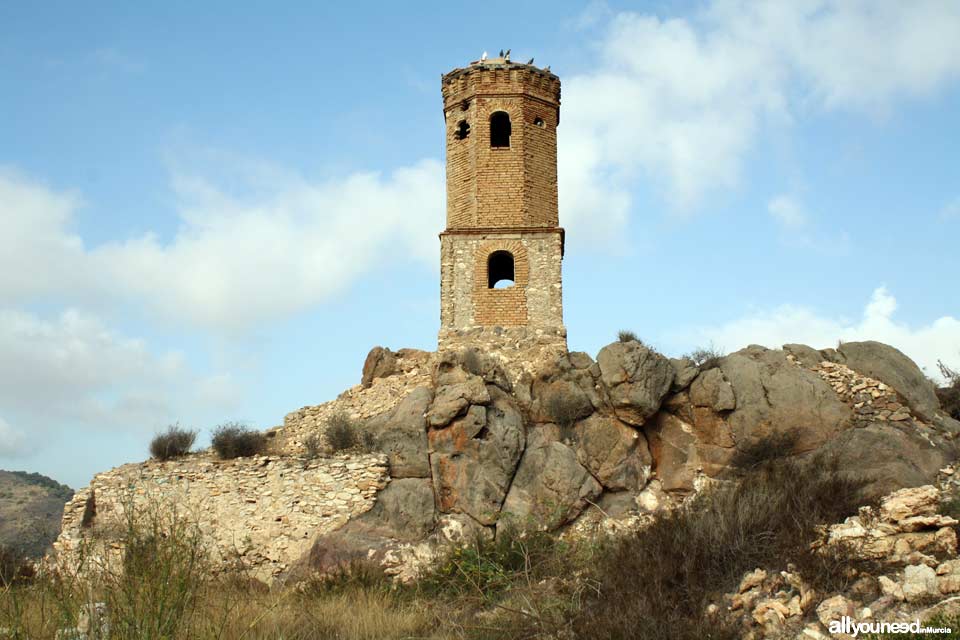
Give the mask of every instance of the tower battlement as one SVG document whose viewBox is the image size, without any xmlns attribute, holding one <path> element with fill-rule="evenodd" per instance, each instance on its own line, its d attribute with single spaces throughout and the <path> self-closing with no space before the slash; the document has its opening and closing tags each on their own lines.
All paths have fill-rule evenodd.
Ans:
<svg viewBox="0 0 960 640">
<path fill-rule="evenodd" d="M 446 134 L 447 219 L 445 232 L 441 233 L 441 347 L 483 333 L 536 338 L 537 342 L 565 342 L 562 315 L 561 266 L 565 233 L 559 225 L 557 179 L 557 128 L 559 124 L 560 80 L 556 75 L 530 64 L 521 64 L 502 58 L 477 61 L 443 75 L 441 85 Z"/>
</svg>

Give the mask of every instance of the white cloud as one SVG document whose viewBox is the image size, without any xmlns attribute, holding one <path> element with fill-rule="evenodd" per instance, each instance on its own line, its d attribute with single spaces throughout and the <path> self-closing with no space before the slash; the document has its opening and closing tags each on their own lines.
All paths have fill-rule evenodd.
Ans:
<svg viewBox="0 0 960 640">
<path fill-rule="evenodd" d="M 692 344 L 714 344 L 730 352 L 751 344 L 759 344 L 776 349 L 787 343 L 802 343 L 816 348 L 835 347 L 838 341 L 875 340 L 889 344 L 903 351 L 932 376 L 938 376 L 937 360 L 941 360 L 955 369 L 960 368 L 960 319 L 950 316 L 941 317 L 926 325 L 912 327 L 895 319 L 896 299 L 884 286 L 875 289 L 860 319 L 852 321 L 821 314 L 814 310 L 794 305 L 784 305 L 768 310 L 759 310 L 717 327 L 704 327 L 687 333 Z"/>
<path fill-rule="evenodd" d="M 47 296 L 85 301 L 93 297 L 134 301 L 167 318 L 219 330 L 241 330 L 261 321 L 285 316 L 319 302 L 377 266 L 413 261 L 435 265 L 438 249 L 436 234 L 443 223 L 444 182 L 442 165 L 435 161 L 424 161 L 388 174 L 354 173 L 341 180 L 311 181 L 273 167 L 261 166 L 256 176 L 240 175 L 241 192 L 237 193 L 205 176 L 175 174 L 173 182 L 181 225 L 175 237 L 166 243 L 151 234 L 90 248 L 68 229 L 80 202 L 77 197 L 58 193 L 9 171 L 0 174 L 0 218 L 8 232 L 0 236 L 0 296 L 9 300 L 33 300 Z"/>
<path fill-rule="evenodd" d="M 2 418 L 0 418 L 0 458 L 7 457 L 14 457 L 22 455 L 29 451 L 26 439 L 23 433 L 15 429 Z"/>
<path fill-rule="evenodd" d="M 564 112 L 559 153 L 562 216 L 566 225 L 588 234 L 599 216 L 611 232 L 628 217 L 631 188 L 638 175 L 653 179 L 678 210 L 689 210 L 712 190 L 737 186 L 745 157 L 766 125 L 792 122 L 811 113 L 839 109 L 871 114 L 883 113 L 904 97 L 927 97 L 960 75 L 960 4 L 950 0 L 929 0 L 910 3 L 826 0 L 763 3 L 740 0 L 716 0 L 694 17 L 665 19 L 636 13 L 620 13 L 608 22 L 589 70 L 564 79 Z"/>
<path fill-rule="evenodd" d="M 23 311 L 0 310 L 0 404 L 6 417 L 14 420 L 20 429 L 15 430 L 6 423 L 0 423 L 0 457 L 39 448 L 49 440 L 51 434 L 67 429 L 118 429 L 149 432 L 164 424 L 211 409 L 221 409 L 236 401 L 236 387 L 224 375 L 203 376 L 193 372 L 179 352 L 152 353 L 142 340 L 126 338 L 108 329 L 98 318 L 73 310 L 67 310 L 51 321 Z"/>
<path fill-rule="evenodd" d="M 796 230 L 805 226 L 808 221 L 808 216 L 801 205 L 791 197 L 785 195 L 781 195 L 772 199 L 768 204 L 768 211 L 778 223 L 787 229 L 792 230 Z"/>
</svg>

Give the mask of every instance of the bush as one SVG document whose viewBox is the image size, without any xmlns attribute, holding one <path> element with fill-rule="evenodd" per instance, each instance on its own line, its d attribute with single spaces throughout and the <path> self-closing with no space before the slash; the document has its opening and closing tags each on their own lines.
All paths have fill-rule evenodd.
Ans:
<svg viewBox="0 0 960 640">
<path fill-rule="evenodd" d="M 150 454 L 158 460 L 164 461 L 183 456 L 189 453 L 197 435 L 197 431 L 189 431 L 181 428 L 177 425 L 170 425 L 165 432 L 156 435 L 150 443 Z"/>
<path fill-rule="evenodd" d="M 708 347 L 698 347 L 691 352 L 682 356 L 691 360 L 703 371 L 718 367 L 720 360 L 726 355 L 723 351 L 717 348 L 711 343 Z"/>
<path fill-rule="evenodd" d="M 315 433 L 308 436 L 304 441 L 305 454 L 308 459 L 314 459 L 320 456 L 323 448 L 322 445 L 322 437 L 318 434 Z"/>
<path fill-rule="evenodd" d="M 637 336 L 633 331 L 625 330 L 620 330 L 618 333 L 618 341 L 623 343 L 630 342 L 637 342 L 642 345 L 643 343 Z"/>
<path fill-rule="evenodd" d="M 758 567 L 777 571 L 792 561 L 806 580 L 823 593 L 839 588 L 855 565 L 847 553 L 819 554 L 809 546 L 817 537 L 817 525 L 841 521 L 860 507 L 866 481 L 843 474 L 839 459 L 820 456 L 806 462 L 780 458 L 758 463 L 751 474 L 740 482 L 722 483 L 694 497 L 688 506 L 662 515 L 649 526 L 616 542 L 596 565 L 597 592 L 583 607 L 573 626 L 586 637 L 664 639 L 731 639 L 740 637 L 738 629 L 718 617 L 708 618 L 704 613 L 706 606 L 737 587 L 743 574 Z M 778 450 L 775 442 L 761 448 L 768 452 Z"/>
<path fill-rule="evenodd" d="M 376 445 L 373 434 L 363 428 L 359 423 L 344 412 L 338 412 L 328 418 L 325 434 L 328 445 L 333 452 L 340 452 L 354 450 L 369 452 L 374 450 Z"/>
<path fill-rule="evenodd" d="M 20 576 L 26 566 L 25 561 L 21 554 L 14 552 L 14 550 L 6 546 L 0 545 L 0 587 L 5 587 L 15 582 Z"/>
<path fill-rule="evenodd" d="M 960 372 L 955 371 L 940 361 L 938 361 L 939 370 L 946 381 L 946 385 L 937 389 L 937 395 L 943 410 L 955 419 L 960 420 Z"/>
<path fill-rule="evenodd" d="M 263 452 L 266 447 L 266 439 L 263 433 L 249 428 L 243 425 L 231 422 L 219 426 L 213 431 L 212 445 L 219 457 L 223 459 L 252 456 Z"/>
<path fill-rule="evenodd" d="M 561 393 L 551 393 L 544 398 L 543 407 L 546 413 L 557 425 L 566 430 L 570 429 L 577 420 L 582 417 L 582 405 L 571 396 Z"/>
</svg>

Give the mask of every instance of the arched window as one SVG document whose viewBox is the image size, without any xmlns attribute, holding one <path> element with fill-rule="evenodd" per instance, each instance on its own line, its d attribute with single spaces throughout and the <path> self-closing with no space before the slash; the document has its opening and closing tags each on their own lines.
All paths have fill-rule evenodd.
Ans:
<svg viewBox="0 0 960 640">
<path fill-rule="evenodd" d="M 514 285 L 515 281 L 514 266 L 514 258 L 512 254 L 507 251 L 502 250 L 498 250 L 489 255 L 488 262 L 488 288 L 492 289 L 497 288 L 506 288 Z"/>
<path fill-rule="evenodd" d="M 455 136 L 458 140 L 462 140 L 466 139 L 469 135 L 470 131 L 470 126 L 465 120 L 461 120 L 458 124 Z"/>
<path fill-rule="evenodd" d="M 509 114 L 502 111 L 497 111 L 492 114 L 490 118 L 490 141 L 491 147 L 497 148 L 510 147 L 511 125 Z"/>
</svg>

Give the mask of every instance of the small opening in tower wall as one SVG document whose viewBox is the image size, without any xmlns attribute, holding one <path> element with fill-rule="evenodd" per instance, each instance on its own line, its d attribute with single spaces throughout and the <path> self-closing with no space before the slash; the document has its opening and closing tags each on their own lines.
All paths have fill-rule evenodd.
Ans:
<svg viewBox="0 0 960 640">
<path fill-rule="evenodd" d="M 534 121 L 534 125 L 543 128 L 545 127 L 545 123 L 542 117 L 535 117 Z"/>
<path fill-rule="evenodd" d="M 462 140 L 466 139 L 469 135 L 470 131 L 470 126 L 465 120 L 461 120 L 457 125 L 457 129 L 455 135 L 458 140 Z"/>
<path fill-rule="evenodd" d="M 500 250 L 492 253 L 488 259 L 488 288 L 493 289 L 498 289 L 510 287 L 515 284 L 514 263 L 514 258 L 512 254 L 507 251 Z"/>
<path fill-rule="evenodd" d="M 509 114 L 502 111 L 497 111 L 492 114 L 490 118 L 490 141 L 491 147 L 498 148 L 510 147 L 511 125 Z"/>
</svg>

